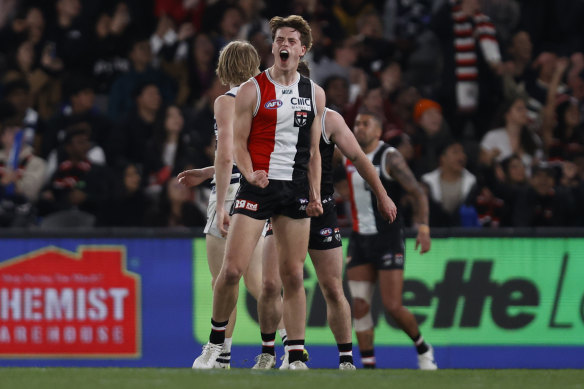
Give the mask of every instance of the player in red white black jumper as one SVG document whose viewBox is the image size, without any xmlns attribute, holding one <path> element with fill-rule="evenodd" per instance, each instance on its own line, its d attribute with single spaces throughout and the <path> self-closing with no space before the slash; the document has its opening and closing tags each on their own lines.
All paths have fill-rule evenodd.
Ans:
<svg viewBox="0 0 584 389">
<path fill-rule="evenodd" d="M 209 341 L 204 347 L 202 353 L 195 361 L 192 368 L 210 368 L 221 352 L 229 315 L 237 303 L 239 281 L 268 218 L 272 218 L 280 265 L 280 272 L 284 287 L 284 320 L 288 336 L 290 369 L 308 369 L 301 360 L 304 347 L 306 301 L 303 283 L 303 266 L 307 251 L 310 216 L 317 216 L 323 213 L 320 195 L 321 160 L 318 147 L 321 134 L 321 122 L 325 104 L 324 91 L 310 80 L 298 74 L 296 70 L 300 59 L 310 49 L 312 42 L 310 27 L 303 18 L 294 15 L 286 18 L 276 17 L 270 21 L 273 37 L 272 53 L 275 57 L 275 65 L 242 85 L 235 100 L 234 149 L 235 160 L 242 175 L 241 186 L 235 200 L 223 265 L 214 287 L 212 325 Z"/>
</svg>

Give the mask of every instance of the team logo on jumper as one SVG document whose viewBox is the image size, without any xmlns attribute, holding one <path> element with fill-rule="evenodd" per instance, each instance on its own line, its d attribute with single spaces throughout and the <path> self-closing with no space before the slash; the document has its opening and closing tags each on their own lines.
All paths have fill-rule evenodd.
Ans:
<svg viewBox="0 0 584 389">
<path fill-rule="evenodd" d="M 37 358 L 48 358 L 65 355 L 69 358 L 89 358 L 110 356 L 120 358 L 135 358 L 141 355 L 141 326 L 141 289 L 139 276 L 127 270 L 125 249 L 117 246 L 80 246 L 75 253 L 55 247 L 49 246 L 0 263 L 0 358 L 33 355 Z"/>
<path fill-rule="evenodd" d="M 294 121 L 296 127 L 301 127 L 306 125 L 307 124 L 308 116 L 308 112 L 304 111 L 295 111 Z"/>
<path fill-rule="evenodd" d="M 323 236 L 328 236 L 332 235 L 333 231 L 331 228 L 324 228 L 320 230 L 320 235 Z"/>
<path fill-rule="evenodd" d="M 282 100 L 274 99 L 265 103 L 264 107 L 267 109 L 276 109 L 282 106 L 283 104 Z"/>
<path fill-rule="evenodd" d="M 257 211 L 258 207 L 258 204 L 254 202 L 246 200 L 236 200 L 235 207 L 237 209 L 245 209 L 251 211 Z"/>
</svg>

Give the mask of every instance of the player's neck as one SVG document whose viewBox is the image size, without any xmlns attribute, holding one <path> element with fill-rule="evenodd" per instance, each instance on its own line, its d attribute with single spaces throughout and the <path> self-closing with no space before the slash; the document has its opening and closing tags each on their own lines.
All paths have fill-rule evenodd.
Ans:
<svg viewBox="0 0 584 389">
<path fill-rule="evenodd" d="M 275 66 L 273 66 L 268 69 L 269 74 L 272 79 L 279 84 L 287 86 L 292 84 L 296 82 L 298 78 L 296 68 L 289 70 L 284 70 Z"/>
<path fill-rule="evenodd" d="M 370 144 L 363 148 L 363 152 L 366 154 L 368 154 L 372 152 L 377 149 L 378 146 L 381 141 L 377 140 L 370 143 Z"/>
</svg>

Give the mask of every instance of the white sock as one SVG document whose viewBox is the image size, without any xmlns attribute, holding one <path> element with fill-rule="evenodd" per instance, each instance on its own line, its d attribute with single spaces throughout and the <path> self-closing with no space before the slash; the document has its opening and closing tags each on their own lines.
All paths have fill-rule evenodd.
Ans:
<svg viewBox="0 0 584 389">
<path fill-rule="evenodd" d="M 228 337 L 230 338 L 225 338 L 223 349 L 224 349 L 224 352 L 231 352 L 232 341 L 232 337 Z"/>
</svg>

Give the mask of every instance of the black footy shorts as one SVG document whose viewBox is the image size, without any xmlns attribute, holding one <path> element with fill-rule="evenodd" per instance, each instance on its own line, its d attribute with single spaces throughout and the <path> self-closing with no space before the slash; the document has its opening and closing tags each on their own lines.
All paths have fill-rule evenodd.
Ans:
<svg viewBox="0 0 584 389">
<path fill-rule="evenodd" d="M 308 248 L 316 250 L 327 250 L 336 248 L 342 246 L 340 230 L 338 226 L 336 211 L 336 207 L 332 196 L 328 196 L 322 200 L 323 210 L 323 215 L 311 218 L 309 244 Z M 268 221 L 267 223 L 265 236 L 273 235 L 271 221 Z"/>
<path fill-rule="evenodd" d="M 373 264 L 377 270 L 403 270 L 405 261 L 405 250 L 403 230 L 399 229 L 391 234 L 362 235 L 354 232 L 350 236 L 347 255 L 351 258 L 347 264 L 347 268 L 368 264 Z"/>
<path fill-rule="evenodd" d="M 262 188 L 252 185 L 246 181 L 244 177 L 241 177 L 241 184 L 235 200 L 232 206 L 231 214 L 243 214 L 258 220 L 267 219 L 274 215 L 283 215 L 295 219 L 307 218 L 306 207 L 308 204 L 308 184 L 306 179 L 294 181 L 269 180 L 269 184 L 266 188 Z"/>
</svg>

